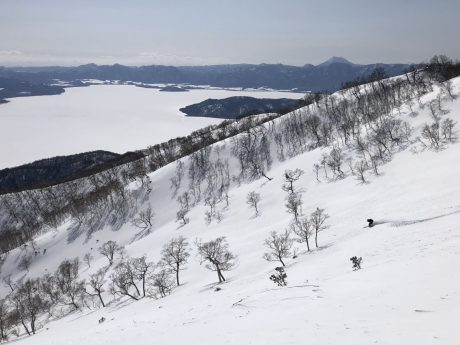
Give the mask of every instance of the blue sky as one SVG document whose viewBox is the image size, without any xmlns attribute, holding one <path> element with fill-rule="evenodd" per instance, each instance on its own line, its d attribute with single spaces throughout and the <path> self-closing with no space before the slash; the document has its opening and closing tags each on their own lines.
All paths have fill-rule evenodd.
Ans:
<svg viewBox="0 0 460 345">
<path fill-rule="evenodd" d="M 458 40 L 460 4 L 458 0 L 420 1 L 408 0 L 404 1 L 344 0 L 333 1 L 269 0 L 187 0 L 124 0 L 0 0 L 0 65 L 74 65 L 91 62 L 102 63 L 120 63 L 134 65 L 159 63 L 163 64 L 184 65 L 227 63 L 281 63 L 299 65 L 310 63 L 317 64 L 332 56 L 343 56 L 356 63 L 389 62 L 418 62 L 440 53 L 460 59 L 460 45 Z"/>
</svg>

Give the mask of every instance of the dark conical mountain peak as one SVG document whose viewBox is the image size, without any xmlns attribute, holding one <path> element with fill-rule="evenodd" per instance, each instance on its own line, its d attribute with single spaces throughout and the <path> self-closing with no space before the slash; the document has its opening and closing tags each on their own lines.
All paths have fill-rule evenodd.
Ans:
<svg viewBox="0 0 460 345">
<path fill-rule="evenodd" d="M 319 66 L 326 66 L 334 63 L 351 64 L 352 64 L 351 62 L 346 59 L 342 57 L 338 57 L 334 56 L 324 62 L 318 65 Z"/>
</svg>

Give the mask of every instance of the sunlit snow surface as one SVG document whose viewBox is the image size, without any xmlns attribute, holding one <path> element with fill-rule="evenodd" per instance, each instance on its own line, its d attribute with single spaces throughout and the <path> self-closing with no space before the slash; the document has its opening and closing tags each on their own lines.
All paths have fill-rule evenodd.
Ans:
<svg viewBox="0 0 460 345">
<path fill-rule="evenodd" d="M 179 108 L 211 98 L 219 99 L 234 96 L 246 96 L 272 98 L 301 98 L 303 94 L 297 93 L 261 91 L 194 90 L 187 92 L 161 92 L 157 89 L 144 88 L 126 85 L 95 85 L 88 87 L 67 88 L 65 93 L 61 95 L 14 98 L 8 103 L 0 105 L 0 169 L 31 162 L 35 160 L 60 155 L 64 155 L 96 150 L 105 150 L 121 153 L 131 150 L 138 150 L 179 136 L 183 136 L 208 125 L 219 123 L 221 119 L 188 117 L 179 111 Z"/>
</svg>

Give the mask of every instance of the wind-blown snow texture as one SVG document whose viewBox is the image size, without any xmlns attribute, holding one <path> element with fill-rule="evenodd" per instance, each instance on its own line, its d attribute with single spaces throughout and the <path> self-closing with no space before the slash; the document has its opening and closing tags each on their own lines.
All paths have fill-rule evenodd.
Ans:
<svg viewBox="0 0 460 345">
<path fill-rule="evenodd" d="M 226 235 L 231 251 L 238 255 L 238 266 L 226 274 L 228 281 L 215 291 L 216 274 L 206 270 L 193 255 L 181 277 L 184 284 L 167 297 L 159 300 L 146 299 L 136 302 L 126 300 L 114 301 L 106 308 L 74 313 L 49 323 L 34 336 L 24 338 L 19 344 L 47 345 L 56 344 L 76 345 L 125 344 L 306 344 L 459 344 L 458 313 L 460 309 L 460 277 L 457 270 L 460 265 L 460 184 L 457 179 L 460 174 L 460 145 L 454 144 L 438 152 L 427 150 L 416 153 L 409 149 L 396 154 L 390 162 L 381 167 L 381 177 L 371 176 L 369 184 L 360 184 L 353 176 L 331 183 L 317 183 L 312 167 L 320 158 L 324 148 L 306 152 L 282 163 L 276 162 L 268 174 L 275 179 L 268 182 L 262 179 L 230 189 L 230 205 L 221 222 L 206 225 L 203 218 L 205 206 L 200 205 L 190 210 L 190 224 L 179 228 L 174 219 L 179 206 L 171 196 L 169 179 L 175 172 L 175 163 L 150 174 L 153 189 L 149 201 L 157 215 L 152 233 L 140 241 L 131 242 L 137 230 L 128 224 L 116 232 L 109 229 L 96 232 L 88 241 L 83 235 L 72 242 L 67 242 L 66 226 L 37 238 L 38 246 L 48 252 L 35 258 L 27 276 L 37 276 L 55 269 L 62 259 L 82 256 L 89 251 L 96 257 L 90 272 L 106 264 L 106 259 L 97 254 L 97 246 L 110 239 L 127 245 L 128 254 L 138 256 L 146 253 L 150 259 L 158 260 L 162 245 L 172 238 L 183 234 L 191 243 L 197 237 L 207 240 Z M 283 231 L 292 217 L 285 212 L 285 192 L 281 189 L 284 169 L 301 168 L 306 172 L 296 184 L 304 190 L 303 213 L 308 214 L 318 207 L 325 208 L 330 215 L 330 228 L 321 233 L 319 239 L 320 248 L 307 253 L 300 243 L 298 258 L 287 260 L 288 287 L 277 287 L 268 278 L 277 264 L 263 261 L 263 242 L 271 230 Z M 432 122 L 426 106 L 414 119 L 403 111 L 402 117 L 414 126 L 416 134 L 425 122 Z M 255 218 L 245 202 L 247 193 L 253 190 L 261 194 L 260 216 Z M 2 276 L 15 271 L 20 253 L 16 250 L 7 259 L 2 270 Z M 451 118 L 460 121 L 460 99 L 445 104 Z M 349 258 L 356 255 L 363 257 L 362 270 L 353 271 Z M 365 228 L 367 218 L 373 218 L 378 224 L 372 228 Z M 453 81 L 456 93 L 460 93 L 460 78 Z M 224 143 L 218 143 L 223 149 L 221 155 L 229 155 Z M 433 98 L 435 94 L 427 94 L 421 101 Z M 101 317 L 107 318 L 103 324 L 97 323 Z M 83 269 L 82 276 L 88 275 L 89 270 Z M 22 273 L 15 273 L 14 277 L 19 278 Z"/>
</svg>

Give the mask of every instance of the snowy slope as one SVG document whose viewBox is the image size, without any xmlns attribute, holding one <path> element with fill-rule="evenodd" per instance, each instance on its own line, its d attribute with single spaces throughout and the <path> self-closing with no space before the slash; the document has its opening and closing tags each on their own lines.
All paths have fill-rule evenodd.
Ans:
<svg viewBox="0 0 460 345">
<path fill-rule="evenodd" d="M 36 239 L 40 250 L 47 249 L 47 254 L 36 256 L 28 274 L 29 278 L 54 271 L 61 260 L 90 252 L 96 257 L 90 269 L 84 268 L 81 273 L 84 277 L 107 263 L 97 252 L 97 246 L 110 239 L 125 245 L 129 255 L 138 256 L 145 253 L 157 262 L 162 245 L 172 238 L 183 235 L 192 243 L 197 238 L 207 240 L 226 235 L 232 252 L 238 255 L 238 265 L 234 270 L 224 273 L 229 280 L 215 292 L 217 276 L 200 265 L 194 246 L 192 256 L 180 279 L 185 283 L 164 299 L 145 299 L 135 302 L 124 299 L 114 301 L 106 308 L 76 312 L 46 324 L 35 336 L 22 338 L 19 344 L 184 344 L 302 344 L 309 342 L 316 344 L 459 344 L 460 338 L 457 319 L 460 308 L 460 277 L 457 272 L 460 264 L 460 185 L 457 181 L 460 171 L 460 145 L 453 144 L 440 151 L 414 150 L 419 144 L 413 143 L 410 148 L 396 154 L 391 161 L 381 167 L 381 176 L 369 176 L 370 184 L 361 184 L 353 176 L 334 182 L 317 182 L 312 167 L 328 149 L 322 148 L 304 153 L 283 162 L 276 162 L 268 174 L 273 181 L 262 179 L 232 187 L 230 191 L 230 207 L 223 211 L 224 220 L 206 225 L 204 219 L 205 205 L 199 204 L 190 211 L 190 223 L 183 227 L 174 222 L 179 205 L 171 196 L 169 180 L 175 171 L 175 163 L 150 174 L 152 190 L 148 201 L 157 214 L 152 233 L 141 240 L 131 242 L 137 230 L 128 224 L 115 232 L 108 228 L 95 233 L 88 240 L 84 235 L 68 242 L 67 224 Z M 298 258 L 287 260 L 288 287 L 277 287 L 268 278 L 278 264 L 261 259 L 265 249 L 262 243 L 271 230 L 284 231 L 292 217 L 285 210 L 285 193 L 281 188 L 285 169 L 302 168 L 305 172 L 296 185 L 303 190 L 303 213 L 308 214 L 318 207 L 325 208 L 330 217 L 328 221 L 330 228 L 321 233 L 319 239 L 320 248 L 307 253 L 304 244 L 297 244 Z M 411 118 L 407 109 L 402 109 L 402 117 L 414 126 L 415 136 L 425 122 L 431 122 L 428 107 L 416 108 L 418 117 Z M 8 256 L 2 268 L 2 277 L 10 273 L 16 279 L 25 273 L 18 273 L 16 267 L 22 254 L 18 248 Z M 256 217 L 246 204 L 246 194 L 253 189 L 261 194 L 260 216 Z M 460 98 L 444 104 L 452 119 L 460 121 Z M 355 255 L 363 258 L 362 270 L 353 272 L 349 258 Z M 221 156 L 229 156 L 228 142 L 214 145 L 222 147 Z M 381 223 L 372 228 L 366 228 L 366 217 Z M 426 103 L 438 94 L 438 89 L 422 98 Z M 454 83 L 456 94 L 460 93 L 460 77 Z M 103 324 L 97 322 L 103 316 L 107 319 Z M 187 183 L 183 181 L 181 192 Z"/>
</svg>

